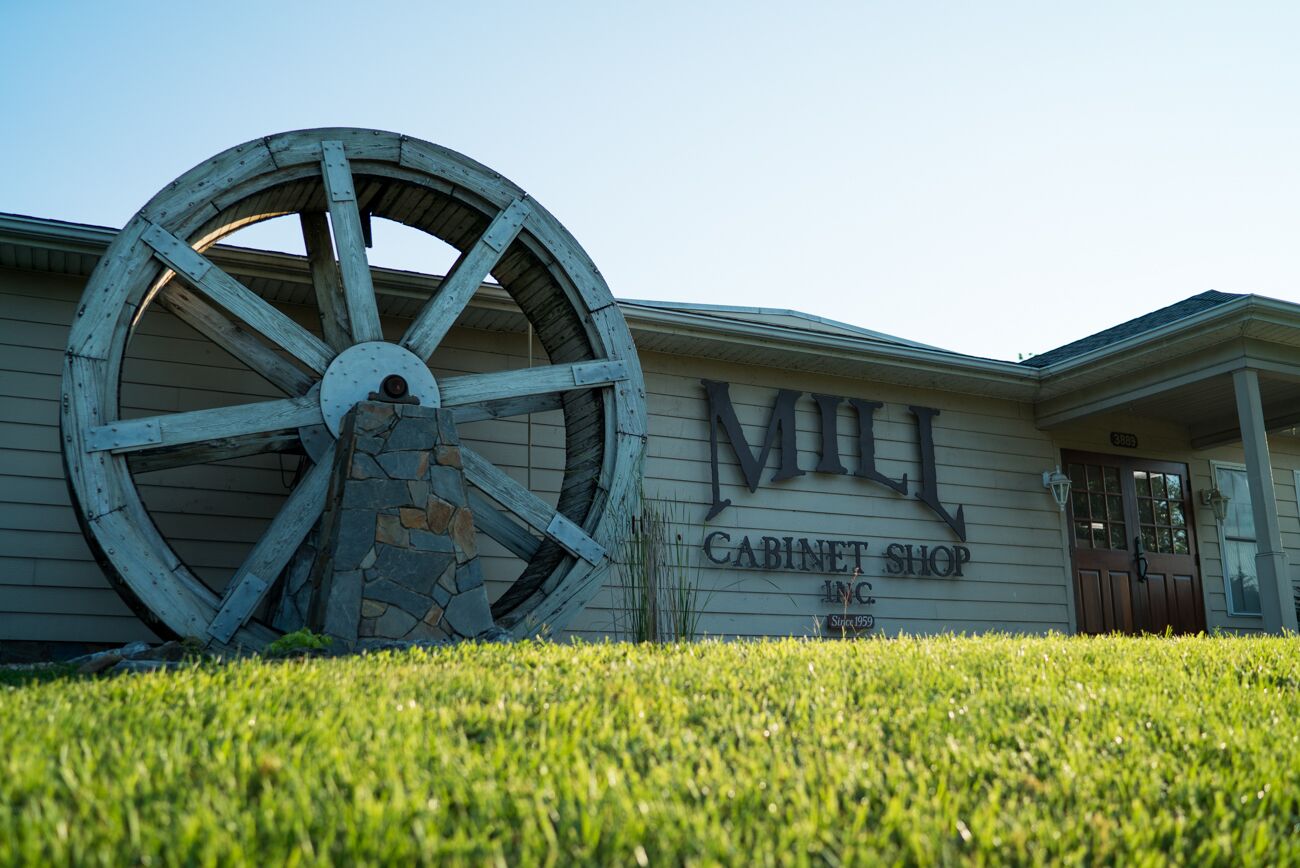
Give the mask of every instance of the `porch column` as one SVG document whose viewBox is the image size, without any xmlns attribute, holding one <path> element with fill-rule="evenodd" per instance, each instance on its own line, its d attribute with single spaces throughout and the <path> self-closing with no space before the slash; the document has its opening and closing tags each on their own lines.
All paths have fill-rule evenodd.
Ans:
<svg viewBox="0 0 1300 868">
<path fill-rule="evenodd" d="M 1256 564 L 1264 625 L 1267 632 L 1279 633 L 1283 630 L 1297 631 L 1294 597 L 1288 575 L 1286 557 L 1282 544 L 1268 442 L 1265 428 L 1257 373 L 1249 368 L 1233 372 L 1234 387 L 1247 471 L 1257 543 Z"/>
</svg>

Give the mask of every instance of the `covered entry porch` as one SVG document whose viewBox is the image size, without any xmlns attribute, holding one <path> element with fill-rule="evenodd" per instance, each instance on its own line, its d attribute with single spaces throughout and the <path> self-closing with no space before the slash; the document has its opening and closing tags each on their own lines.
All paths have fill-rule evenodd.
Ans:
<svg viewBox="0 0 1300 868">
<path fill-rule="evenodd" d="M 1163 558 L 1183 556 L 1177 566 L 1205 597 L 1221 586 L 1226 614 L 1220 621 L 1254 622 L 1267 633 L 1297 630 L 1297 607 L 1292 566 L 1300 539 L 1296 492 L 1300 477 L 1300 306 L 1261 297 L 1206 293 L 1034 359 L 1044 376 L 1035 411 L 1036 424 L 1062 444 L 1063 462 L 1084 468 L 1082 499 L 1077 477 L 1070 507 L 1072 571 L 1077 584 L 1083 569 L 1114 577 L 1113 589 L 1130 582 L 1133 632 L 1141 631 L 1141 598 L 1152 596 L 1143 572 L 1165 577 Z M 1100 630 L 1096 605 L 1076 588 L 1076 622 L 1081 633 L 1126 629 L 1119 599 L 1104 599 Z M 1105 443 L 1097 443 L 1096 428 L 1119 417 L 1177 433 L 1154 454 L 1137 438 L 1116 430 Z M 1107 491 L 1102 468 L 1126 468 L 1124 490 Z M 1069 451 L 1083 428 L 1093 432 L 1087 455 Z M 1164 621 L 1180 631 L 1193 624 L 1183 612 Z M 1217 559 L 1202 557 L 1207 546 L 1220 553 Z M 1089 482 L 1086 468 L 1094 468 L 1100 482 Z M 1201 627 L 1221 626 L 1212 615 Z M 1104 470 L 1106 478 L 1121 479 L 1116 471 Z"/>
</svg>

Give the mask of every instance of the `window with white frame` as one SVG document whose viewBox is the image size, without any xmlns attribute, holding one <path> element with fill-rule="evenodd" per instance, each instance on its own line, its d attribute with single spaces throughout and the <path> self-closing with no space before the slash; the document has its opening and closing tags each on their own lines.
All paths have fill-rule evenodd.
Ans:
<svg viewBox="0 0 1300 868">
<path fill-rule="evenodd" d="M 1261 612 L 1259 585 L 1256 564 L 1257 540 L 1246 469 L 1241 466 L 1216 463 L 1214 467 L 1216 487 L 1229 499 L 1226 517 L 1219 527 L 1223 570 L 1229 615 L 1260 616 Z"/>
</svg>

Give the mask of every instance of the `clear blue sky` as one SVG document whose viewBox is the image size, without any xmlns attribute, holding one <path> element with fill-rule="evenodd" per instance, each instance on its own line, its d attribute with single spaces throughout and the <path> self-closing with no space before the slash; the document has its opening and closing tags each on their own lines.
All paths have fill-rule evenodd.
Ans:
<svg viewBox="0 0 1300 868">
<path fill-rule="evenodd" d="M 118 227 L 160 187 L 213 152 L 272 132 L 319 125 L 375 126 L 425 138 L 467 153 L 512 178 L 552 210 L 589 251 L 620 297 L 792 307 L 961 351 L 1003 358 L 1044 350 L 1208 288 L 1300 299 L 1300 4 L 1243 2 L 943 3 L 389 3 L 67 3 L 0 0 L 0 210 Z M 436 271 L 443 263 L 398 234 L 376 248 L 379 264 Z M 236 242 L 276 241 L 268 231 Z"/>
</svg>

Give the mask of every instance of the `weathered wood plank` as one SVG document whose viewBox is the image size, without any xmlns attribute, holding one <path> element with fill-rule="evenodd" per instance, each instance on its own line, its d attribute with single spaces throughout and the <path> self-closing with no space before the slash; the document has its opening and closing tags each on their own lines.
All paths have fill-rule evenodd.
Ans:
<svg viewBox="0 0 1300 868">
<path fill-rule="evenodd" d="M 267 593 L 271 584 L 251 571 L 243 570 L 231 583 L 220 608 L 210 624 L 207 631 L 210 636 L 220 642 L 226 643 L 234 633 L 244 623 Z"/>
<path fill-rule="evenodd" d="M 81 451 L 81 444 L 106 417 L 104 407 L 100 397 L 107 365 L 105 361 L 70 354 L 65 358 L 61 427 L 65 450 L 65 462 L 69 481 L 80 494 L 81 515 L 88 521 L 99 515 L 121 509 L 124 499 L 116 478 L 109 471 L 110 456 Z"/>
<path fill-rule="evenodd" d="M 292 396 L 304 395 L 316 382 L 313 378 L 293 365 L 195 294 L 172 281 L 159 293 L 158 302 L 162 307 L 211 340 L 273 385 Z"/>
<path fill-rule="evenodd" d="M 521 198 L 514 201 L 494 218 L 478 241 L 459 258 L 433 297 L 427 302 L 403 337 L 402 344 L 422 359 L 428 359 L 443 339 L 479 287 L 522 229 L 531 212 L 531 207 L 527 199 Z"/>
<path fill-rule="evenodd" d="M 251 616 L 324 510 L 326 494 L 333 468 L 335 447 L 331 446 L 322 459 L 307 472 L 233 578 L 220 608 L 206 632 L 219 642 L 226 643 Z"/>
<path fill-rule="evenodd" d="M 152 581 L 133 590 L 143 603 L 172 629 L 182 636 L 196 636 L 201 634 L 205 621 L 200 614 L 202 607 L 201 595 L 208 593 L 183 566 L 173 552 L 167 547 L 137 497 L 131 497 L 122 509 L 99 516 L 89 523 L 96 540 L 103 551 L 115 553 L 114 564 L 122 574 L 132 574 L 149 577 Z"/>
<path fill-rule="evenodd" d="M 134 452 L 159 447 L 173 447 L 188 444 L 203 443 L 319 424 L 323 424 L 319 401 L 314 395 L 300 397 L 112 422 L 92 427 L 86 433 L 85 441 L 88 452 L 111 451 L 115 453 Z"/>
<path fill-rule="evenodd" d="M 525 561 L 529 561 L 536 553 L 541 544 L 539 540 L 499 511 L 488 498 L 477 491 L 469 491 L 468 498 L 476 528 L 503 546 L 515 555 Z"/>
<path fill-rule="evenodd" d="M 283 348 L 313 371 L 322 375 L 335 354 L 330 347 L 223 271 L 176 236 L 154 224 L 145 231 L 143 238 L 161 261 L 227 311 L 233 314 L 276 345 Z"/>
<path fill-rule="evenodd" d="M 605 558 L 605 549 L 593 539 L 579 526 L 557 511 L 546 530 L 546 534 L 568 551 L 593 565 L 599 565 Z"/>
<path fill-rule="evenodd" d="M 138 213 L 119 233 L 101 259 L 92 279 L 99 292 L 85 292 L 76 316 L 72 321 L 67 343 L 68 352 L 90 358 L 111 360 L 114 344 L 125 339 L 137 305 L 161 269 L 150 249 L 138 243 L 151 224 Z"/>
<path fill-rule="evenodd" d="M 285 452 L 300 449 L 300 438 L 295 430 L 253 434 L 240 437 L 223 438 L 201 443 L 161 448 L 152 451 L 131 453 L 128 457 L 128 465 L 133 473 L 145 473 L 218 461 L 222 461 L 268 453 Z"/>
<path fill-rule="evenodd" d="M 142 210 L 142 215 L 152 221 L 161 223 L 167 220 L 174 230 L 180 222 L 206 218 L 218 212 L 216 201 L 251 178 L 268 175 L 275 170 L 276 162 L 269 149 L 266 140 L 259 138 L 231 148 L 199 164 L 175 180 L 151 199 Z"/>
<path fill-rule="evenodd" d="M 321 143 L 321 164 L 343 289 L 343 296 L 354 343 L 383 340 L 370 266 L 368 262 L 354 181 L 342 142 L 326 141 Z"/>
<path fill-rule="evenodd" d="M 442 406 L 449 407 L 579 389 L 607 386 L 628 379 L 627 365 L 623 362 L 605 360 L 545 366 L 484 374 L 473 374 L 439 380 Z"/>
<path fill-rule="evenodd" d="M 432 178 L 469 191 L 501 207 L 508 203 L 511 199 L 524 194 L 518 186 L 469 157 L 446 148 L 419 139 L 402 136 L 399 165 L 405 168 L 428 174 Z"/>
<path fill-rule="evenodd" d="M 461 445 L 461 456 L 467 480 L 536 530 L 548 536 L 572 554 L 590 561 L 597 560 L 604 555 L 604 549 L 580 528 L 473 450 Z"/>
<path fill-rule="evenodd" d="M 400 158 L 403 136 L 392 133 L 368 129 L 333 127 L 294 131 L 273 136 L 267 142 L 269 150 L 274 156 L 277 166 L 282 168 L 304 164 L 318 163 L 320 156 L 320 141 L 341 141 L 352 160 L 381 161 L 385 163 L 396 163 Z"/>
<path fill-rule="evenodd" d="M 475 451 L 462 444 L 461 455 L 467 480 L 475 485 L 534 529 L 544 533 L 550 522 L 555 510 Z"/>
<path fill-rule="evenodd" d="M 303 212 L 299 217 L 325 340 L 338 352 L 352 345 L 346 307 L 338 264 L 335 257 L 328 221 L 322 212 Z"/>
<path fill-rule="evenodd" d="M 553 257 L 549 267 L 552 272 L 567 278 L 579 295 L 581 305 L 587 312 L 596 312 L 614 304 L 613 296 L 600 273 L 588 255 L 556 218 L 540 206 L 536 210 L 535 220 L 530 224 L 530 246 L 537 245 L 534 250 L 544 262 Z"/>
<path fill-rule="evenodd" d="M 538 395 L 529 395 L 517 398 L 459 405 L 451 409 L 458 424 L 491 419 L 500 419 L 561 409 L 562 399 L 560 393 L 545 393 Z"/>
</svg>

